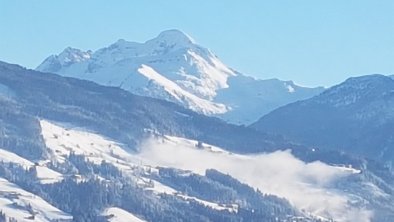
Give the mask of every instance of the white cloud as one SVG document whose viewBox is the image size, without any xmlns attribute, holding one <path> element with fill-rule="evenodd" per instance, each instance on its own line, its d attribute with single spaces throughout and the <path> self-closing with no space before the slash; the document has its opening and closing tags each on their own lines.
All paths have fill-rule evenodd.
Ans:
<svg viewBox="0 0 394 222">
<path fill-rule="evenodd" d="M 329 187 L 336 180 L 342 177 L 348 176 L 351 172 L 319 162 L 306 163 L 293 156 L 290 151 L 279 151 L 267 154 L 247 155 L 232 154 L 227 152 L 214 152 L 207 150 L 196 149 L 195 144 L 172 138 L 172 141 L 168 140 L 158 142 L 157 140 L 149 140 L 141 147 L 139 156 L 143 161 L 143 163 L 158 166 L 164 166 L 190 170 L 196 173 L 203 175 L 206 169 L 216 169 L 224 173 L 227 173 L 241 181 L 261 190 L 263 192 L 273 194 L 287 199 L 295 206 L 299 209 L 304 209 L 314 214 L 328 218 L 333 218 L 337 221 L 350 222 L 356 221 L 361 222 L 369 222 L 373 212 L 353 207 L 348 204 L 349 197 L 337 190 Z"/>
</svg>

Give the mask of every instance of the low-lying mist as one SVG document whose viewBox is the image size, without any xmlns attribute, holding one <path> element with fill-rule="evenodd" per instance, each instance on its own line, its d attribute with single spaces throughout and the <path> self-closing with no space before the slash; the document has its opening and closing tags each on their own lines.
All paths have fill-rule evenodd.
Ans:
<svg viewBox="0 0 394 222">
<path fill-rule="evenodd" d="M 356 221 L 361 222 L 369 222 L 372 216 L 372 212 L 364 209 L 359 209 L 350 205 L 348 196 L 340 191 L 331 187 L 332 183 L 341 178 L 350 175 L 352 171 L 347 171 L 318 161 L 310 163 L 306 163 L 293 156 L 290 151 L 280 151 L 269 153 L 254 155 L 244 155 L 229 153 L 225 151 L 221 152 L 216 152 L 206 149 L 198 149 L 191 143 L 186 143 L 181 141 L 160 141 L 152 139 L 145 142 L 142 146 L 138 155 L 142 160 L 144 164 L 177 168 L 192 171 L 199 174 L 204 175 L 207 169 L 214 169 L 230 175 L 242 182 L 259 189 L 264 193 L 273 194 L 287 199 L 296 207 L 301 210 L 305 210 L 319 216 L 327 218 L 332 218 L 337 221 L 352 222 Z"/>
</svg>

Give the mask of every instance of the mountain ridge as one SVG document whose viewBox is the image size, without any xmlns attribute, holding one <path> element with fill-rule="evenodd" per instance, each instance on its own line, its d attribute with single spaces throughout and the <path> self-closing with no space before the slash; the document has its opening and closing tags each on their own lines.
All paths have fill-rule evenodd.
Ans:
<svg viewBox="0 0 394 222">
<path fill-rule="evenodd" d="M 269 131 L 273 133 L 281 134 L 292 140 L 314 146 L 357 154 L 366 157 L 371 157 L 382 160 L 393 162 L 394 158 L 394 150 L 390 148 L 393 144 L 391 132 L 394 124 L 394 116 L 392 111 L 394 110 L 394 80 L 384 75 L 376 74 L 358 77 L 353 77 L 348 79 L 342 83 L 328 89 L 319 95 L 309 99 L 293 103 L 277 109 L 263 117 L 250 127 L 263 131 Z"/>
<path fill-rule="evenodd" d="M 260 80 L 246 76 L 228 67 L 210 50 L 199 45 L 188 35 L 178 30 L 169 30 L 161 33 L 156 37 L 143 43 L 129 42 L 125 40 L 120 40 L 108 46 L 94 52 L 88 51 L 74 50 L 75 55 L 69 55 L 67 49 L 58 55 L 50 56 L 35 69 L 39 71 L 56 73 L 61 75 L 90 80 L 103 85 L 120 87 L 133 93 L 154 97 L 177 103 L 185 107 L 204 114 L 216 116 L 233 123 L 242 124 L 250 123 L 277 107 L 302 99 L 308 98 L 324 91 L 321 87 L 313 88 L 301 87 L 289 82 L 278 80 L 279 86 L 275 87 L 269 86 L 270 80 Z M 156 72 L 160 78 L 147 77 L 138 71 L 144 67 L 148 67 Z M 244 105 L 242 98 L 233 99 L 235 92 L 241 92 L 253 102 Z M 277 94 L 278 98 L 272 99 L 271 94 Z M 175 87 L 168 87 L 170 80 Z M 260 110 L 256 113 L 250 112 L 252 110 Z M 164 77 L 166 81 L 161 81 Z"/>
</svg>

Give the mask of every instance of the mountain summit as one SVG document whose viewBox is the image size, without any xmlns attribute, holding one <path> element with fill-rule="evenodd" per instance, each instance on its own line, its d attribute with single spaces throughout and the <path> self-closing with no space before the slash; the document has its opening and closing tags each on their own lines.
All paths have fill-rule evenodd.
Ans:
<svg viewBox="0 0 394 222">
<path fill-rule="evenodd" d="M 218 116 L 230 122 L 242 124 L 249 123 L 256 120 L 263 115 L 282 105 L 302 99 L 308 98 L 321 92 L 324 88 L 307 88 L 298 86 L 291 82 L 276 80 L 258 80 L 244 75 L 228 67 L 210 50 L 199 45 L 188 35 L 178 30 L 170 30 L 160 33 L 157 37 L 143 43 L 131 42 L 121 39 L 109 46 L 98 50 L 94 52 L 68 48 L 58 55 L 52 55 L 36 68 L 39 71 L 56 73 L 61 75 L 94 81 L 103 85 L 119 87 L 134 93 L 175 102 L 185 107 L 204 114 Z"/>
<path fill-rule="evenodd" d="M 176 29 L 171 29 L 173 30 L 167 30 L 160 33 L 157 38 L 154 39 L 147 42 L 153 41 L 151 42 L 164 42 L 170 45 L 181 45 L 185 46 L 186 45 L 190 45 L 195 44 L 195 43 L 194 39 L 185 33 L 181 31 Z"/>
</svg>

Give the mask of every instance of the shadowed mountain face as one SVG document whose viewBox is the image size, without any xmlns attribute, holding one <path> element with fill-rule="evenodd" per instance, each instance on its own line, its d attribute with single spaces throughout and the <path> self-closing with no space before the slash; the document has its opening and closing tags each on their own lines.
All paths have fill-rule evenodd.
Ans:
<svg viewBox="0 0 394 222">
<path fill-rule="evenodd" d="M 263 117 L 258 121 L 250 126 L 251 128 L 281 134 L 292 140 L 321 148 L 348 152 L 364 156 L 370 158 L 394 162 L 394 81 L 389 77 L 381 75 L 370 75 L 355 78 L 351 78 L 342 83 L 327 90 L 321 94 L 305 101 L 301 101 L 287 105 L 276 110 Z"/>
<path fill-rule="evenodd" d="M 4 137 L 4 135 L 17 135 L 26 134 L 31 140 L 23 142 L 26 146 L 31 143 L 40 146 L 40 140 L 38 123 L 35 117 L 84 126 L 101 134 L 115 139 L 134 149 L 138 143 L 153 132 L 161 134 L 174 135 L 199 140 L 240 152 L 254 152 L 267 151 L 279 148 L 288 148 L 292 146 L 278 137 L 261 133 L 255 130 L 229 124 L 219 119 L 208 117 L 183 108 L 175 104 L 168 102 L 141 96 L 137 96 L 116 87 L 104 87 L 91 82 L 58 76 L 25 69 L 15 65 L 0 63 L 0 82 L 3 87 L 3 92 L 0 97 L 0 102 L 5 103 L 1 107 L 3 140 L 7 143 L 21 144 L 13 141 L 11 137 Z"/>
<path fill-rule="evenodd" d="M 269 80 L 261 80 L 246 76 L 228 67 L 213 53 L 208 49 L 199 45 L 187 35 L 177 30 L 169 30 L 163 32 L 155 38 L 143 43 L 130 42 L 123 40 L 119 40 L 111 45 L 93 52 L 71 48 L 67 48 L 59 54 L 50 56 L 37 67 L 37 71 L 56 73 L 65 76 L 88 80 L 104 85 L 118 87 L 135 94 L 157 98 L 173 102 L 200 113 L 216 116 L 233 123 L 240 124 L 248 124 L 256 121 L 259 117 L 280 106 L 316 95 L 323 91 L 322 87 L 311 88 L 298 86 L 293 81 L 283 81 L 275 79 Z"/>
</svg>

